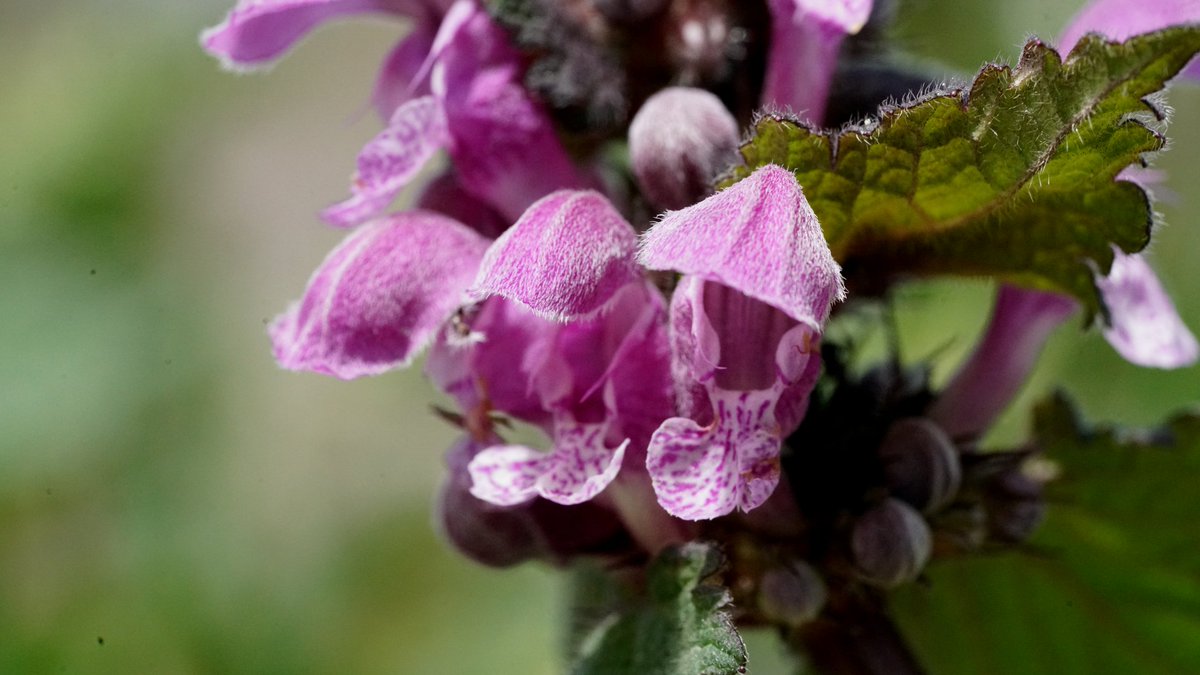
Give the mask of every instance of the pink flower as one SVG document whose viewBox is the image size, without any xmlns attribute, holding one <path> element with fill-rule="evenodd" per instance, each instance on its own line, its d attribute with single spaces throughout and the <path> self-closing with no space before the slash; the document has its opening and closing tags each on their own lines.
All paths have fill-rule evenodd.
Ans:
<svg viewBox="0 0 1200 675">
<path fill-rule="evenodd" d="M 774 490 L 780 475 L 779 456 L 782 440 L 799 426 L 820 370 L 819 339 L 833 302 L 845 297 L 839 267 L 833 259 L 816 218 L 793 175 L 778 166 L 768 165 L 736 184 L 691 207 L 668 213 L 644 236 L 638 258 L 648 268 L 683 272 L 671 304 L 672 365 L 682 416 L 664 420 L 651 439 L 647 466 L 660 502 L 671 515 L 690 520 L 708 519 L 760 506 Z"/>
</svg>

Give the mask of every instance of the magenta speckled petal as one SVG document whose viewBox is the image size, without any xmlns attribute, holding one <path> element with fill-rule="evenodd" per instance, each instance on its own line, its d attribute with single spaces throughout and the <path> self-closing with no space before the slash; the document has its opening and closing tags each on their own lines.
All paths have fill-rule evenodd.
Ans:
<svg viewBox="0 0 1200 675">
<path fill-rule="evenodd" d="M 653 435 L 648 451 L 647 468 L 660 504 L 671 515 L 688 520 L 704 520 L 726 515 L 738 508 L 749 511 L 761 504 L 771 493 L 780 479 L 779 455 L 781 438 L 772 414 L 774 391 L 725 393 L 715 398 L 716 416 L 714 423 L 704 427 L 687 418 L 672 418 L 665 421 Z"/>
<path fill-rule="evenodd" d="M 845 293 L 840 271 L 824 239 L 822 229 L 793 175 L 781 167 L 767 164 L 743 180 L 693 206 L 668 213 L 643 236 L 638 260 L 650 269 L 679 271 L 723 284 L 770 305 L 819 331 L 834 301 L 843 298 Z"/>
<path fill-rule="evenodd" d="M 424 166 L 428 160 L 448 142 L 446 120 L 435 97 L 426 96 L 410 100 L 395 111 L 387 128 L 368 143 L 358 157 L 358 167 L 351 189 L 353 194 L 350 199 L 325 209 L 320 216 L 327 222 L 338 227 L 353 227 L 382 213 L 396 196 Z"/>
<path fill-rule="evenodd" d="M 836 68 L 840 45 L 846 35 L 857 33 L 869 18 L 873 3 L 869 0 L 770 0 L 769 5 L 772 15 L 771 43 L 761 102 L 768 107 L 787 108 L 816 124 L 822 124 L 831 81 Z"/>
<path fill-rule="evenodd" d="M 431 12 L 438 3 L 428 3 L 421 0 L 240 0 L 221 24 L 205 31 L 200 38 L 205 49 L 231 68 L 262 66 L 276 59 L 313 29 L 327 21 L 354 14 L 375 13 L 414 16 Z"/>
<path fill-rule="evenodd" d="M 640 273 L 634 261 L 637 239 L 633 228 L 600 193 L 588 191 L 558 191 L 536 202 L 494 243 L 485 256 L 472 292 L 475 296 L 499 295 L 521 303 L 540 315 L 560 320 L 565 320 L 593 314 L 605 306 L 620 288 L 640 278 Z"/>
<path fill-rule="evenodd" d="M 1059 50 L 1066 54 L 1086 32 L 1096 32 L 1114 40 L 1124 40 L 1132 36 L 1175 25 L 1200 22 L 1200 3 L 1195 0 L 1096 0 L 1088 5 L 1073 18 L 1059 40 Z M 1194 78 L 1200 78 L 1200 59 L 1193 59 L 1182 74 Z"/>
<path fill-rule="evenodd" d="M 1111 315 L 1111 326 L 1104 328 L 1104 336 L 1119 354 L 1135 365 L 1168 369 L 1188 366 L 1196 362 L 1200 349 L 1194 336 L 1180 318 L 1171 300 L 1153 270 L 1141 255 L 1129 255 L 1115 250 L 1116 257 L 1108 276 L 1095 280 Z"/>
<path fill-rule="evenodd" d="M 371 101 L 380 117 L 385 121 L 389 120 L 399 107 L 413 98 L 431 94 L 428 79 L 420 76 L 433 44 L 434 34 L 434 26 L 428 22 L 418 22 L 408 35 L 395 46 L 385 59 L 377 78 Z"/>
<path fill-rule="evenodd" d="M 546 455 L 525 446 L 508 445 L 491 447 L 479 453 L 468 466 L 473 481 L 471 492 L 478 498 L 498 505 L 515 505 L 539 495 L 556 503 L 567 505 L 582 503 L 595 497 L 615 478 L 628 445 L 628 439 L 613 449 L 604 447 L 605 425 L 585 425 L 565 424 L 556 429 L 554 450 Z"/>
<path fill-rule="evenodd" d="M 312 277 L 302 299 L 272 323 L 270 331 L 277 360 L 286 369 L 320 372 L 343 379 L 377 374 L 406 365 L 431 339 L 457 308 L 487 246 L 487 240 L 463 225 L 435 213 L 408 212 L 370 223 L 352 234 L 331 252 Z"/>
</svg>

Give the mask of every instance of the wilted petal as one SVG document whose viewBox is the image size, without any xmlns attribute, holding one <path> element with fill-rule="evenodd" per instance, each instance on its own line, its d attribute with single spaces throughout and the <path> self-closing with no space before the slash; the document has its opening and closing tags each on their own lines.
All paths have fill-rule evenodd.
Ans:
<svg viewBox="0 0 1200 675">
<path fill-rule="evenodd" d="M 770 0 L 769 5 L 772 15 L 771 45 L 761 100 L 764 105 L 787 107 L 817 124 L 822 123 L 830 85 L 836 66 L 839 49 L 844 36 L 858 32 L 869 18 L 874 3 L 870 0 Z"/>
<path fill-rule="evenodd" d="M 792 174 L 778 165 L 765 165 L 743 180 L 693 206 L 668 213 L 643 236 L 638 260 L 649 269 L 674 270 L 720 283 L 774 307 L 794 319 L 818 330 L 827 318 L 833 301 L 843 299 L 845 292 L 838 264 L 834 261 L 816 217 Z"/>
<path fill-rule="evenodd" d="M 368 143 L 358 157 L 358 167 L 352 186 L 353 197 L 323 211 L 322 218 L 331 224 L 340 227 L 353 227 L 383 212 L 396 196 L 423 167 L 430 158 L 449 141 L 446 120 L 436 99 L 430 95 L 408 101 L 395 111 L 386 129 Z"/>
<path fill-rule="evenodd" d="M 633 119 L 629 128 L 629 149 L 632 166 L 642 192 L 652 202 L 667 209 L 680 209 L 711 193 L 713 178 L 735 161 L 739 132 L 736 120 L 715 95 L 705 90 L 685 87 L 669 87 L 656 93 L 646 100 Z"/>
<path fill-rule="evenodd" d="M 1108 277 L 1098 277 L 1096 282 L 1111 315 L 1111 325 L 1104 329 L 1104 335 L 1113 348 L 1127 360 L 1137 365 L 1162 368 L 1179 368 L 1195 363 L 1200 351 L 1197 340 L 1181 320 L 1171 300 L 1153 271 L 1143 257 L 1115 251 L 1115 258 Z"/>
<path fill-rule="evenodd" d="M 435 33 L 434 26 L 431 22 L 418 22 L 408 35 L 395 46 L 385 59 L 377 79 L 372 97 L 372 103 L 382 120 L 389 120 L 400 106 L 415 97 L 429 95 L 430 91 L 427 78 L 420 77 L 421 70 L 427 59 L 431 50 Z"/>
<path fill-rule="evenodd" d="M 312 276 L 303 298 L 275 321 L 270 330 L 277 360 L 286 369 L 315 371 L 345 379 L 378 374 L 407 364 L 427 344 L 457 308 L 487 246 L 487 240 L 461 224 L 438 214 L 417 211 L 400 214 L 363 226 L 335 248 Z"/>
<path fill-rule="evenodd" d="M 1102 34 L 1110 39 L 1122 41 L 1132 36 L 1164 28 L 1173 25 L 1200 22 L 1200 3 L 1195 0 L 1095 0 L 1078 13 L 1071 21 L 1059 40 L 1060 49 L 1065 55 L 1085 33 L 1094 32 Z M 1194 59 L 1184 71 L 1187 76 L 1200 78 L 1200 60 Z"/>
<path fill-rule="evenodd" d="M 778 482 L 780 473 L 779 456 L 781 437 L 773 416 L 773 399 L 776 393 L 759 391 L 723 395 L 716 399 L 716 415 L 713 424 L 703 427 L 688 418 L 672 418 L 665 421 L 652 437 L 648 451 L 647 465 L 659 502 L 668 513 L 687 520 L 711 519 L 730 513 L 737 508 L 747 511 L 757 507 L 768 498 Z"/>
<path fill-rule="evenodd" d="M 578 425 L 567 423 L 555 430 L 553 451 L 547 454 L 522 446 L 494 446 L 478 454 L 468 467 L 473 480 L 472 493 L 481 499 L 500 505 L 519 504 L 539 495 L 556 503 L 570 505 L 590 500 L 602 491 L 615 477 L 620 468 L 628 440 L 611 449 L 604 446 L 606 429 L 605 425 Z"/>
<path fill-rule="evenodd" d="M 641 278 L 634 260 L 637 238 L 632 227 L 599 193 L 588 191 L 558 191 L 536 202 L 493 245 L 485 256 L 472 292 L 478 296 L 498 295 L 517 301 L 543 316 L 563 320 L 594 314 L 607 304 L 620 288 Z"/>
<path fill-rule="evenodd" d="M 223 22 L 201 34 L 201 41 L 206 50 L 219 58 L 229 67 L 251 67 L 263 65 L 279 56 L 314 28 L 327 21 L 343 16 L 366 13 L 378 13 L 417 16 L 432 12 L 442 2 L 417 0 L 240 0 Z"/>
</svg>

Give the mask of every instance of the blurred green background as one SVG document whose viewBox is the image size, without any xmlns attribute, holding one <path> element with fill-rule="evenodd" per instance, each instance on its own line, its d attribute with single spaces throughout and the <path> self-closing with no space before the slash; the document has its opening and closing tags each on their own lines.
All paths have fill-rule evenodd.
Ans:
<svg viewBox="0 0 1200 675">
<path fill-rule="evenodd" d="M 452 431 L 427 411 L 434 392 L 417 369 L 352 383 L 280 371 L 270 356 L 264 324 L 301 291 L 310 272 L 342 235 L 318 224 L 314 213 L 344 195 L 356 151 L 379 127 L 365 104 L 378 64 L 404 24 L 358 20 L 320 31 L 265 76 L 226 74 L 198 48 L 197 32 L 219 21 L 233 0 L 4 1 L 0 16 L 0 673 L 557 673 L 560 581 L 553 572 L 535 564 L 497 573 L 457 558 L 432 533 L 429 504 Z M 1073 2 L 913 0 L 903 6 L 898 33 L 913 53 L 966 73 L 990 58 L 1014 58 L 1027 35 L 1054 36 L 1076 8 Z M 1121 361 L 1096 334 L 1081 335 L 1071 325 L 1055 336 L 1026 400 L 1063 381 L 1093 417 L 1145 424 L 1200 396 L 1197 368 L 1167 374 L 1137 369 Z M 1174 150 L 1162 158 L 1175 196 L 1159 206 L 1167 223 L 1154 247 L 1154 261 L 1189 324 L 1200 329 L 1200 300 L 1193 261 L 1200 248 L 1200 167 L 1200 91 L 1181 87 L 1172 93 Z M 946 376 L 986 319 L 988 286 L 968 281 L 917 285 L 902 292 L 899 319 L 907 358 L 939 354 L 937 374 Z M 752 635 L 751 673 L 783 673 L 769 636 Z M 1020 439 L 1026 418 L 1018 407 L 994 435 L 997 443 Z"/>
</svg>

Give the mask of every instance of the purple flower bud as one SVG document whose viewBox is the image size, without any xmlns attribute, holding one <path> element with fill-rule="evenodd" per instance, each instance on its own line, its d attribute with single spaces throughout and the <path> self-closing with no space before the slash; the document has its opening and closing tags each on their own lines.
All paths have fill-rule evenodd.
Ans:
<svg viewBox="0 0 1200 675">
<path fill-rule="evenodd" d="M 961 485 L 962 473 L 957 450 L 943 430 L 927 418 L 908 418 L 897 421 L 888 431 L 879 450 L 880 459 L 883 463 L 885 478 L 892 495 L 927 513 L 937 511 L 954 499 Z"/>
<path fill-rule="evenodd" d="M 634 172 L 642 191 L 648 200 L 658 206 L 673 210 L 684 208 L 712 192 L 712 180 L 735 160 L 738 141 L 738 123 L 716 96 L 704 90 L 681 87 L 672 87 L 661 91 L 647 99 L 632 121 L 629 132 L 629 147 Z"/>
<path fill-rule="evenodd" d="M 888 498 L 861 516 L 855 524 L 851 536 L 851 550 L 857 570 L 861 578 L 868 583 L 886 588 L 892 588 L 914 580 L 926 565 L 932 553 L 932 539 L 930 529 L 921 515 L 907 504 L 896 499 Z"/>
<path fill-rule="evenodd" d="M 775 621 L 793 626 L 798 626 L 809 622 L 816 618 L 824 606 L 828 598 L 827 588 L 817 571 L 811 565 L 799 560 L 794 560 L 785 565 L 768 570 L 761 579 L 758 594 L 758 605 L 763 614 Z"/>
</svg>

